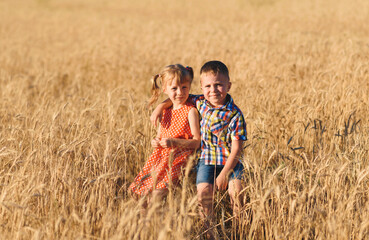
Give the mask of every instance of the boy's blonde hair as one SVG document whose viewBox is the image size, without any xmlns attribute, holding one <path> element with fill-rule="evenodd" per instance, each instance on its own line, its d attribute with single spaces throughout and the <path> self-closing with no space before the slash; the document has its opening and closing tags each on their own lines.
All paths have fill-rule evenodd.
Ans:
<svg viewBox="0 0 369 240">
<path fill-rule="evenodd" d="M 158 99 L 160 95 L 168 84 L 171 84 L 175 80 L 177 84 L 181 84 L 187 82 L 192 83 L 193 77 L 193 71 L 191 67 L 185 67 L 180 64 L 175 64 L 173 65 L 169 65 L 164 68 L 160 73 L 155 75 L 151 78 L 152 86 L 152 95 L 149 101 L 149 106 L 150 106 L 155 103 Z M 157 81 L 161 80 L 159 85 Z"/>
</svg>

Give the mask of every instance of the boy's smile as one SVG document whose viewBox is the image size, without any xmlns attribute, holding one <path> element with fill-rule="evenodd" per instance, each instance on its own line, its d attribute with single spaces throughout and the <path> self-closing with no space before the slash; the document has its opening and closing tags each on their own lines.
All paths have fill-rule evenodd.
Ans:
<svg viewBox="0 0 369 240">
<path fill-rule="evenodd" d="M 227 94 L 230 89 L 231 85 L 231 83 L 228 78 L 224 75 L 220 73 L 216 75 L 212 73 L 203 73 L 201 76 L 201 88 L 203 92 L 203 94 L 206 100 L 214 107 L 219 107 L 225 104 Z"/>
</svg>

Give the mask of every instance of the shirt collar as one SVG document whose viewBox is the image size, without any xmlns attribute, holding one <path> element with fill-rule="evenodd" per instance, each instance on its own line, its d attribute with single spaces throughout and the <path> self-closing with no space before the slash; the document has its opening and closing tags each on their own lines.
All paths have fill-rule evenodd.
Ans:
<svg viewBox="0 0 369 240">
<path fill-rule="evenodd" d="M 232 98 L 229 94 L 227 94 L 226 99 L 226 103 L 223 105 L 219 107 L 212 107 L 206 99 L 205 100 L 206 104 L 210 109 L 217 110 L 226 110 L 233 111 L 234 107 L 234 102 Z"/>
</svg>

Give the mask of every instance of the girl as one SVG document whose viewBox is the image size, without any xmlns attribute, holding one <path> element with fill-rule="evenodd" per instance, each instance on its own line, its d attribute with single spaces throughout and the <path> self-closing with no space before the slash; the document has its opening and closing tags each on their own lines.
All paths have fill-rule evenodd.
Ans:
<svg viewBox="0 0 369 240">
<path fill-rule="evenodd" d="M 193 77 L 193 73 L 192 68 L 183 66 L 179 64 L 166 66 L 160 74 L 155 75 L 152 79 L 152 95 L 149 105 L 155 103 L 162 91 L 168 96 L 174 105 L 170 108 L 165 110 L 158 130 L 157 136 L 151 142 L 154 150 L 143 168 L 129 188 L 135 196 L 145 196 L 152 192 L 152 198 L 161 197 L 167 193 L 170 182 L 177 183 L 183 167 L 185 167 L 187 159 L 200 145 L 200 139 L 199 118 L 197 110 L 190 104 L 186 102 L 188 97 Z M 161 80 L 161 88 L 158 84 L 159 79 Z"/>
</svg>

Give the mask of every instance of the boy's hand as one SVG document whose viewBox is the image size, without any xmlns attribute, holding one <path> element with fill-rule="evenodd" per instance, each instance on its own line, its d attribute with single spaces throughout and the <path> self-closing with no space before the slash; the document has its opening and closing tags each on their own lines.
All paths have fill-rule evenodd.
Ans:
<svg viewBox="0 0 369 240">
<path fill-rule="evenodd" d="M 160 143 L 160 139 L 158 138 L 154 138 L 151 142 L 151 144 L 153 148 L 157 148 L 161 146 Z"/>
<path fill-rule="evenodd" d="M 152 124 L 156 127 L 157 125 L 161 120 L 162 115 L 162 111 L 161 110 L 156 108 L 152 113 L 150 117 L 150 120 Z"/>
<path fill-rule="evenodd" d="M 164 148 L 167 148 L 172 147 L 173 143 L 172 139 L 170 138 L 162 138 L 159 142 L 160 146 Z"/>
<path fill-rule="evenodd" d="M 223 173 L 223 170 L 218 176 L 216 179 L 216 188 L 219 190 L 225 190 L 227 189 L 228 181 L 226 174 Z"/>
<path fill-rule="evenodd" d="M 164 110 L 172 106 L 172 103 L 170 99 L 169 98 L 165 100 L 156 107 L 150 117 L 150 120 L 152 124 L 156 127 L 158 123 L 159 122 L 161 121 L 162 113 Z"/>
</svg>

